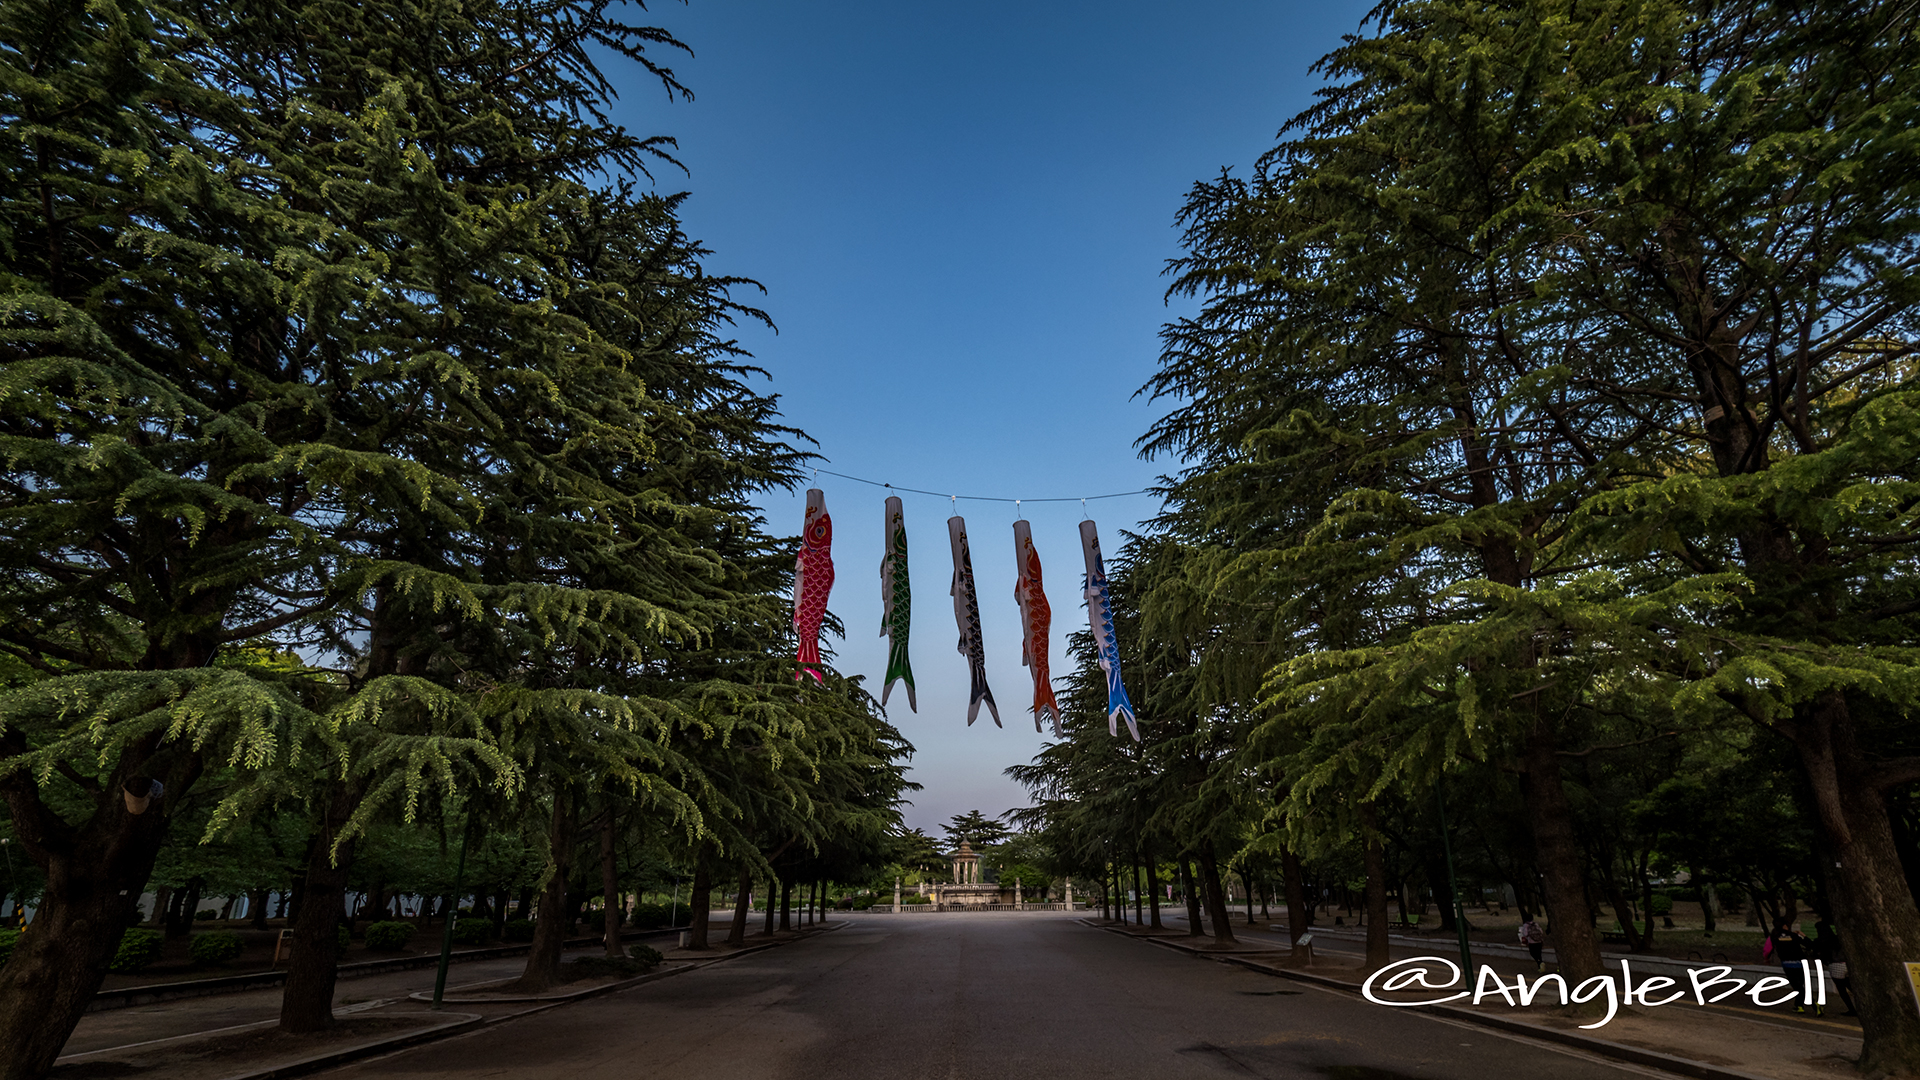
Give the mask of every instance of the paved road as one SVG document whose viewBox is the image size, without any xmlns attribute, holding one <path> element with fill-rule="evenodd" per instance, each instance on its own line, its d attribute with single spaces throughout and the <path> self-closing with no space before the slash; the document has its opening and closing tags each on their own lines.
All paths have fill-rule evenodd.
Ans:
<svg viewBox="0 0 1920 1080">
<path fill-rule="evenodd" d="M 840 931 L 327 1074 L 331 1077 L 500 1077 L 565 1080 L 670 1076 L 677 1080 L 918 1080 L 1113 1077 L 1259 1077 L 1340 1080 L 1483 1080 L 1490 1076 L 1552 1077 L 1556 1080 L 1612 1080 L 1645 1072 L 1358 1000 L 1103 933 L 1062 914 L 970 914 L 853 917 Z"/>
</svg>

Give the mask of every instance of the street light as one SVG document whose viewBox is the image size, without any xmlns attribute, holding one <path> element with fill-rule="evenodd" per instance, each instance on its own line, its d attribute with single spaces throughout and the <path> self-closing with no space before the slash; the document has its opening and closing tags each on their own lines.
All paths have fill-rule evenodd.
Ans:
<svg viewBox="0 0 1920 1080">
<path fill-rule="evenodd" d="M 1444 774 L 1435 785 L 1436 800 L 1439 813 L 1439 821 L 1447 867 L 1449 884 L 1454 900 L 1458 941 L 1464 967 L 1470 985 L 1474 983 L 1476 974 L 1470 948 L 1464 909 L 1464 900 L 1458 886 L 1442 789 L 1444 781 Z"/>
</svg>

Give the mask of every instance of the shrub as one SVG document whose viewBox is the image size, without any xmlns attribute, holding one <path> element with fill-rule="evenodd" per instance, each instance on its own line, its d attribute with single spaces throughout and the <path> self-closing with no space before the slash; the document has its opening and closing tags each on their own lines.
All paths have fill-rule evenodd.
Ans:
<svg viewBox="0 0 1920 1080">
<path fill-rule="evenodd" d="M 218 911 L 215 909 L 203 909 L 196 912 L 194 918 L 198 921 L 212 921 L 218 917 Z"/>
<path fill-rule="evenodd" d="M 478 946 L 486 944 L 491 934 L 491 925 L 487 920 L 480 918 L 461 918 L 456 920 L 452 933 L 452 939 L 455 944 L 467 946 Z"/>
<path fill-rule="evenodd" d="M 110 970 L 117 973 L 132 973 L 147 967 L 160 956 L 164 938 L 160 932 L 151 930 L 129 929 L 123 935 L 115 955 L 109 966 Z"/>
<path fill-rule="evenodd" d="M 591 929 L 596 934 L 604 934 L 606 914 L 604 910 L 595 910 L 590 912 L 586 921 Z M 616 912 L 616 926 L 625 925 L 625 917 Z"/>
<path fill-rule="evenodd" d="M 369 924 L 366 928 L 364 938 L 368 948 L 375 951 L 395 952 L 405 950 L 416 929 L 412 922 L 400 921 L 383 921 Z"/>
<path fill-rule="evenodd" d="M 908 894 L 903 899 L 903 905 L 922 905 L 931 903 L 930 897 L 916 894 Z"/>
<path fill-rule="evenodd" d="M 351 944 L 351 933 L 349 928 L 346 924 L 337 925 L 337 939 L 339 948 L 343 953 Z"/>
<path fill-rule="evenodd" d="M 0 930 L 0 965 L 5 965 L 10 956 L 20 935 L 19 931 L 13 930 Z"/>
<path fill-rule="evenodd" d="M 243 946 L 238 934 L 229 931 L 220 930 L 207 932 L 194 937 L 190 949 L 191 958 L 196 965 L 203 966 L 222 965 L 235 959 L 241 954 Z"/>
<path fill-rule="evenodd" d="M 852 901 L 852 909 L 862 911 L 870 909 L 875 903 L 875 898 L 871 896 L 862 896 Z"/>
<path fill-rule="evenodd" d="M 1662 893 L 1655 893 L 1652 897 L 1650 907 L 1651 913 L 1656 916 L 1666 916 L 1671 915 L 1674 902 L 1672 896 Z"/>
<path fill-rule="evenodd" d="M 652 968 L 662 962 L 663 954 L 649 946 L 642 944 L 637 944 L 630 948 L 629 955 L 641 964 L 643 968 Z"/>
<path fill-rule="evenodd" d="M 504 939 L 509 942 L 529 942 L 533 940 L 535 927 L 534 922 L 528 919 L 515 919 L 507 921 L 504 927 Z"/>
<path fill-rule="evenodd" d="M 669 925 L 671 910 L 668 905 L 652 902 L 636 904 L 631 916 L 630 925 L 638 929 L 658 929 Z"/>
</svg>

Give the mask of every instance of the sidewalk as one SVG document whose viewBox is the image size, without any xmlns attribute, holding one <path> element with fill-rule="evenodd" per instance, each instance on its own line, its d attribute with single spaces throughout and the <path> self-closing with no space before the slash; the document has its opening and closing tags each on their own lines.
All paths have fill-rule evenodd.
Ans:
<svg viewBox="0 0 1920 1080">
<path fill-rule="evenodd" d="M 1581 1029 L 1604 1015 L 1560 1007 L 1552 993 L 1528 1007 L 1510 1007 L 1495 993 L 1473 1007 L 1467 997 L 1450 1004 L 1419 1007 L 1425 1013 L 1580 1048 L 1600 1055 L 1707 1080 L 1828 1080 L 1852 1076 L 1861 1045 L 1857 1022 L 1837 1015 L 1843 1009 L 1829 988 L 1827 1017 L 1793 1014 L 1789 1005 L 1767 1011 L 1752 1006 L 1696 1005 L 1690 1000 L 1659 1007 L 1622 1006 L 1613 1020 L 1597 1028 Z M 1227 951 L 1213 948 L 1210 937 L 1189 937 L 1184 921 L 1162 911 L 1168 929 L 1156 931 L 1089 919 L 1086 924 L 1194 955 L 1315 984 L 1334 991 L 1358 994 L 1363 977 L 1363 941 L 1328 935 L 1316 927 L 1312 962 L 1293 960 L 1286 935 L 1257 927 L 1234 926 L 1239 945 Z M 1420 955 L 1442 956 L 1458 964 L 1457 943 L 1395 937 L 1390 950 L 1395 960 Z M 1484 954 L 1476 942 L 1474 960 L 1511 984 L 1517 974 L 1536 977 L 1531 958 Z M 1755 968 L 1734 976 L 1778 975 L 1778 969 Z M 1638 982 L 1648 977 L 1636 958 L 1628 957 Z M 1428 992 L 1427 999 L 1445 997 L 1463 987 Z M 1379 994 L 1390 999 L 1407 995 Z"/>
<path fill-rule="evenodd" d="M 559 985 L 541 997 L 488 997 L 486 989 L 516 978 L 524 968 L 524 956 L 470 962 L 449 972 L 446 1010 L 434 1013 L 427 1006 L 436 973 L 431 967 L 365 976 L 336 986 L 335 1027 L 324 1033 L 300 1037 L 277 1031 L 281 994 L 277 987 L 206 997 L 186 998 L 87 1014 L 71 1037 L 52 1075 L 63 1080 L 115 1077 L 137 1073 L 145 1080 L 258 1080 L 299 1075 L 377 1053 L 554 1008 L 585 997 L 615 992 L 839 928 L 843 923 L 838 922 L 764 937 L 750 931 L 745 948 L 716 947 L 700 953 L 674 948 L 656 969 L 634 977 L 602 976 Z M 598 947 L 568 949 L 562 962 L 604 955 Z"/>
</svg>

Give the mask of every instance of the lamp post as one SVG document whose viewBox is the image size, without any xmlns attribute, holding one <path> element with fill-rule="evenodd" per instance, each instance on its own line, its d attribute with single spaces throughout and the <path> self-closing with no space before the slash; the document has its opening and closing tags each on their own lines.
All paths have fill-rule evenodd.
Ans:
<svg viewBox="0 0 1920 1080">
<path fill-rule="evenodd" d="M 1449 884 L 1454 900 L 1458 941 L 1468 985 L 1474 985 L 1476 974 L 1471 952 L 1464 913 L 1464 901 L 1459 889 L 1450 840 L 1450 831 L 1445 808 L 1442 782 L 1437 782 L 1435 789 L 1441 835 L 1447 865 Z"/>
<path fill-rule="evenodd" d="M 433 1010 L 440 1010 L 450 961 L 454 929 L 458 916 L 458 907 L 461 894 L 465 859 L 467 855 L 472 829 L 470 812 L 463 828 L 463 836 L 453 884 L 452 896 L 443 929 L 443 938 L 431 1006 Z"/>
</svg>

